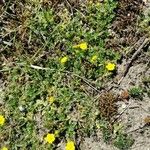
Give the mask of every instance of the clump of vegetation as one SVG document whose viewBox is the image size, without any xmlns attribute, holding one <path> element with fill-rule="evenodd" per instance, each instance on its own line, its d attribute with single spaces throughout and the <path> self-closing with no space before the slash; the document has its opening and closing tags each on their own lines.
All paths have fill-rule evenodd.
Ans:
<svg viewBox="0 0 150 150">
<path fill-rule="evenodd" d="M 112 139 L 112 131 L 108 123 L 105 123 L 105 125 L 101 127 L 102 132 L 103 136 L 103 138 L 104 142 L 109 143 Z"/>
<path fill-rule="evenodd" d="M 11 27 L 7 26 L 2 27 L 3 41 L 2 53 L 4 62 L 1 69 L 6 71 L 2 74 L 7 80 L 5 93 L 4 104 L 1 109 L 6 120 L 1 131 L 1 140 L 2 146 L 8 145 L 8 149 L 55 149 L 60 141 L 65 140 L 69 146 L 75 148 L 75 138 L 81 134 L 84 135 L 90 135 L 96 128 L 96 121 L 100 120 L 99 115 L 99 110 L 95 101 L 95 97 L 102 84 L 100 78 L 104 77 L 110 81 L 112 72 L 116 69 L 116 62 L 120 57 L 119 53 L 105 48 L 105 41 L 109 35 L 108 31 L 112 21 L 115 16 L 114 11 L 117 5 L 116 1 L 111 1 L 107 0 L 102 3 L 88 3 L 82 6 L 72 14 L 62 5 L 63 9 L 54 9 L 45 5 L 39 1 L 31 1 L 23 4 L 17 1 L 14 2 L 16 9 L 11 11 L 14 11 L 19 16 L 13 15 L 17 18 L 14 20 L 8 17 L 7 20 L 12 21 L 12 32 L 8 33 L 6 29 Z M 14 4 L 10 3 L 2 9 L 7 13 L 7 7 Z M 8 25 L 3 18 L 4 24 Z M 6 41 L 11 39 L 10 44 Z M 5 18 L 7 16 L 1 16 Z"/>
<path fill-rule="evenodd" d="M 99 106 L 101 118 L 106 119 L 106 120 L 111 122 L 111 120 L 112 122 L 114 118 L 113 118 L 117 113 L 118 111 L 116 103 L 118 100 L 117 95 L 116 97 L 113 93 L 109 92 L 105 92 L 101 94 L 99 98 Z"/>
<path fill-rule="evenodd" d="M 138 87 L 134 87 L 129 90 L 129 94 L 134 98 L 138 98 L 141 99 L 142 98 L 143 90 L 142 88 Z"/>
<path fill-rule="evenodd" d="M 134 143 L 134 138 L 133 140 L 132 136 L 125 134 L 123 125 L 119 123 L 119 124 L 115 122 L 112 124 L 111 124 L 107 121 L 101 120 L 100 125 L 99 123 L 99 127 L 101 130 L 103 135 L 103 139 L 105 142 L 110 144 L 110 143 L 112 144 L 120 150 L 128 150 Z"/>
<path fill-rule="evenodd" d="M 119 133 L 119 136 L 118 134 L 114 142 L 114 145 L 121 150 L 127 150 L 133 145 L 134 141 L 131 136 L 121 133 Z"/>
<path fill-rule="evenodd" d="M 140 22 L 139 26 L 140 26 L 142 31 L 148 34 L 149 37 L 150 35 L 150 15 L 149 11 L 150 13 L 150 8 L 146 8 L 148 9 L 143 13 L 142 14 L 140 18 Z"/>
</svg>

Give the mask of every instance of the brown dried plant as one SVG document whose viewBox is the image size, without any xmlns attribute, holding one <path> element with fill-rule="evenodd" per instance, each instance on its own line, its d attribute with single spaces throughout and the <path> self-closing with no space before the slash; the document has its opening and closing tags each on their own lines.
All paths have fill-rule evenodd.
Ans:
<svg viewBox="0 0 150 150">
<path fill-rule="evenodd" d="M 116 102 L 118 101 L 118 97 L 113 94 L 114 93 L 109 92 L 105 92 L 101 94 L 99 98 L 99 104 L 100 114 L 102 119 L 106 119 L 107 121 L 112 122 L 114 117 L 117 113 L 118 110 Z"/>
</svg>

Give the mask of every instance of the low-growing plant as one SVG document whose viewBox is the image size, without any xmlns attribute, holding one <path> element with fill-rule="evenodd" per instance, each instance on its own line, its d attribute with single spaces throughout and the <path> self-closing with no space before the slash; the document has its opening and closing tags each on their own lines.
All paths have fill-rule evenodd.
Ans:
<svg viewBox="0 0 150 150">
<path fill-rule="evenodd" d="M 102 129 L 103 138 L 104 142 L 109 143 L 112 138 L 112 132 L 110 128 L 111 127 L 107 125 L 103 127 L 102 127 L 101 131 Z"/>
<path fill-rule="evenodd" d="M 117 4 L 114 0 L 106 0 L 102 3 L 92 3 L 82 6 L 72 14 L 62 5 L 63 9 L 57 9 L 57 12 L 52 8 L 44 6 L 38 1 L 27 1 L 25 5 L 28 9 L 25 11 L 20 6 L 20 2 L 16 1 L 17 12 L 21 9 L 20 14 L 18 18 L 22 17 L 20 21 L 23 24 L 18 27 L 18 24 L 12 23 L 13 28 L 16 24 L 16 31 L 6 38 L 13 38 L 12 46 L 3 47 L 3 55 L 7 58 L 13 61 L 13 62 L 6 61 L 3 66 L 6 71 L 3 76 L 7 79 L 4 100 L 3 111 L 6 112 L 6 123 L 1 130 L 2 139 L 0 143 L 6 143 L 9 145 L 9 149 L 54 149 L 57 147 L 57 143 L 63 140 L 70 141 L 68 140 L 75 141 L 77 134 L 90 135 L 95 130 L 96 126 L 95 121 L 103 119 L 109 120 L 117 113 L 115 102 L 116 100 L 112 94 L 108 93 L 104 95 L 100 103 L 100 107 L 96 107 L 99 101 L 94 100 L 96 95 L 97 95 L 102 84 L 100 78 L 105 77 L 106 80 L 111 79 L 111 75 L 116 68 L 116 63 L 120 56 L 118 52 L 105 48 L 105 42 L 109 34 L 108 30 L 115 15 L 114 10 Z M 103 129 L 105 141 L 108 141 L 111 135 L 107 127 Z M 26 12 L 29 16 L 24 16 L 23 12 Z M 99 113 L 101 110 L 101 117 L 99 117 Z M 106 105 L 108 105 L 108 110 Z"/>
<path fill-rule="evenodd" d="M 132 97 L 142 99 L 143 89 L 139 87 L 134 87 L 130 89 L 129 92 L 129 93 Z"/>
<path fill-rule="evenodd" d="M 132 137 L 128 135 L 121 133 L 119 133 L 116 138 L 114 142 L 114 146 L 115 146 L 121 150 L 129 150 L 132 145 L 133 145 L 134 141 Z"/>
</svg>

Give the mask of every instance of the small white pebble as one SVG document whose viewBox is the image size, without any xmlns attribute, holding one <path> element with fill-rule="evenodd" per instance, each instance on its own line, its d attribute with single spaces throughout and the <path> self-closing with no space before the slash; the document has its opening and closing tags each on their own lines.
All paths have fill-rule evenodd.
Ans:
<svg viewBox="0 0 150 150">
<path fill-rule="evenodd" d="M 121 107 L 123 109 L 125 109 L 127 106 L 124 102 Z"/>
<path fill-rule="evenodd" d="M 26 109 L 21 105 L 20 107 L 19 105 L 19 110 L 22 112 Z"/>
</svg>

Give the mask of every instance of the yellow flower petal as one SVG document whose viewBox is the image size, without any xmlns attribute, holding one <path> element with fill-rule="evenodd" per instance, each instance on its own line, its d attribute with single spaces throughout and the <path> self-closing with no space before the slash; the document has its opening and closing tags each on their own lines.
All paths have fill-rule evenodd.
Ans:
<svg viewBox="0 0 150 150">
<path fill-rule="evenodd" d="M 68 57 L 66 55 L 65 57 L 61 58 L 60 62 L 61 64 L 65 64 L 68 60 Z"/>
<path fill-rule="evenodd" d="M 5 119 L 3 115 L 0 115 L 0 125 L 3 125 L 5 123 Z"/>
<path fill-rule="evenodd" d="M 80 49 L 85 50 L 87 50 L 87 44 L 88 43 L 84 42 L 80 44 Z"/>
<path fill-rule="evenodd" d="M 66 150 L 75 150 L 75 146 L 73 141 L 68 141 L 66 145 Z"/>
<path fill-rule="evenodd" d="M 79 48 L 84 51 L 87 50 L 88 45 L 87 47 L 88 44 L 85 42 L 83 42 L 77 45 L 74 45 L 73 48 Z"/>
<path fill-rule="evenodd" d="M 50 96 L 49 98 L 48 96 L 48 101 L 49 101 L 51 105 L 55 100 L 54 96 Z"/>
<path fill-rule="evenodd" d="M 106 65 L 106 69 L 110 71 L 111 71 L 115 70 L 116 66 L 114 63 L 109 63 Z"/>
<path fill-rule="evenodd" d="M 44 138 L 47 143 L 52 144 L 55 140 L 55 135 L 53 134 L 49 134 L 49 132 L 45 138 Z"/>
<path fill-rule="evenodd" d="M 3 147 L 2 150 L 8 150 L 8 148 L 7 147 Z"/>
</svg>

